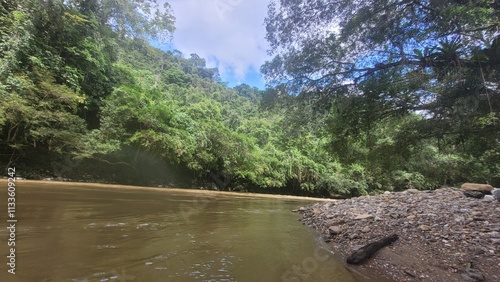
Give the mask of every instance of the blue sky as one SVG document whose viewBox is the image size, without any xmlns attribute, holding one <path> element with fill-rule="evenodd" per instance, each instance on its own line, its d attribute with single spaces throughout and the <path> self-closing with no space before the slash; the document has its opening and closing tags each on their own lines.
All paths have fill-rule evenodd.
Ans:
<svg viewBox="0 0 500 282">
<path fill-rule="evenodd" d="M 264 19 L 266 15 L 269 0 L 169 0 L 176 20 L 176 29 L 172 42 L 174 48 L 180 51 L 187 57 L 192 53 L 196 53 L 201 57 L 206 59 L 208 67 L 218 67 L 223 81 L 228 82 L 229 86 L 234 86 L 241 83 L 245 83 L 263 89 L 266 83 L 260 73 L 260 66 L 269 58 L 266 52 L 268 45 L 265 39 Z M 166 43 L 159 48 L 170 49 Z"/>
</svg>

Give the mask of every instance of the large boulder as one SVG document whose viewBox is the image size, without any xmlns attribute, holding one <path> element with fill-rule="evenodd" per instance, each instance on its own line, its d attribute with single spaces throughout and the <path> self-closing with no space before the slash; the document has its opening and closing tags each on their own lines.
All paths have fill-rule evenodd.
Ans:
<svg viewBox="0 0 500 282">
<path fill-rule="evenodd" d="M 461 189 L 467 191 L 481 191 L 481 192 L 489 194 L 493 189 L 493 187 L 491 185 L 487 184 L 469 183 L 464 183 L 463 185 L 462 183 Z"/>
</svg>

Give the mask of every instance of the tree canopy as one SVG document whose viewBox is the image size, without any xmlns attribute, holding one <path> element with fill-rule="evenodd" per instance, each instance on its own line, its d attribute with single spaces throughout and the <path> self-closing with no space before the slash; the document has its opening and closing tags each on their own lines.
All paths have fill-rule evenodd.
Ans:
<svg viewBox="0 0 500 282">
<path fill-rule="evenodd" d="M 273 83 L 286 83 L 290 86 L 329 90 L 334 89 L 338 86 L 357 85 L 372 76 L 385 71 L 396 71 L 408 78 L 411 71 L 431 75 L 441 71 L 467 67 L 488 69 L 497 67 L 498 60 L 496 54 L 500 7 L 497 1 L 447 1 L 381 0 L 363 1 L 341 0 L 310 0 L 280 1 L 276 0 L 271 2 L 266 20 L 267 38 L 271 46 L 270 53 L 275 57 L 263 66 L 263 71 Z"/>
<path fill-rule="evenodd" d="M 81 14 L 95 18 L 101 25 L 110 27 L 121 36 L 137 37 L 138 36 L 149 36 L 153 38 L 165 40 L 170 39 L 175 29 L 174 24 L 175 18 L 172 13 L 169 3 L 164 1 L 162 6 L 155 0 L 143 0 L 139 1 L 129 0 L 70 0 L 64 3 L 70 7 L 75 7 Z"/>
<path fill-rule="evenodd" d="M 28 1 L 8 0 L 0 4 L 0 165 L 6 167 L 15 163 L 26 178 L 67 177 L 77 180 L 118 182 L 127 184 L 179 186 L 327 196 L 349 196 L 410 188 L 426 189 L 468 181 L 489 182 L 500 186 L 500 119 L 498 13 L 498 1 L 379 1 L 315 0 L 271 1 L 266 24 L 273 59 L 262 67 L 271 85 L 263 91 L 245 84 L 231 88 L 221 81 L 217 68 L 208 68 L 205 59 L 197 55 L 156 49 L 148 41 L 152 38 L 168 39 L 174 30 L 174 17 L 167 3 L 162 8 L 156 0 L 60 0 Z"/>
<path fill-rule="evenodd" d="M 327 96 L 332 106 L 328 130 L 331 135 L 330 151 L 343 162 L 360 163 L 379 179 L 390 178 L 396 180 L 394 173 L 402 175 L 408 180 L 412 178 L 431 179 L 438 176 L 414 165 L 423 161 L 421 157 L 413 159 L 426 150 L 436 148 L 427 157 L 438 157 L 442 165 L 453 167 L 448 171 L 440 171 L 453 182 L 466 177 L 478 177 L 488 181 L 498 179 L 498 165 L 489 162 L 499 151 L 499 113 L 500 109 L 499 72 L 499 43 L 500 6 L 498 1 L 402 1 L 299 0 L 295 1 L 272 1 L 266 18 L 267 38 L 271 47 L 269 51 L 274 57 L 262 67 L 271 85 L 298 94 L 320 98 Z M 490 163 L 490 169 L 481 176 L 474 166 L 482 166 Z M 469 166 L 470 172 L 458 172 L 460 166 Z M 396 130 L 391 130 L 385 126 L 391 126 Z M 473 159 L 479 160 L 475 165 Z"/>
</svg>

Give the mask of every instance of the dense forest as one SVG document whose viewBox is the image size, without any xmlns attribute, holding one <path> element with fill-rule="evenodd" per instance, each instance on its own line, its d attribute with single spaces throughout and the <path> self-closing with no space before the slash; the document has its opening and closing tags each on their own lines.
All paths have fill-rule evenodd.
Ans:
<svg viewBox="0 0 500 282">
<path fill-rule="evenodd" d="M 16 165 L 20 176 L 36 179 L 47 177 L 155 186 L 205 187 L 211 189 L 316 195 L 351 196 L 410 188 L 425 189 L 467 181 L 487 182 L 500 187 L 500 39 L 500 2 L 488 0 L 468 1 L 377 0 L 363 1 L 341 0 L 319 0 L 271 1 L 265 23 L 272 59 L 261 67 L 269 85 L 264 91 L 244 84 L 231 88 L 221 80 L 217 69 L 207 67 L 204 59 L 195 54 L 187 56 L 176 50 L 166 51 L 151 47 L 149 40 L 169 40 L 175 33 L 175 16 L 168 4 L 161 5 L 155 0 L 29 0 L 1 0 L 0 12 L 0 167 Z"/>
</svg>

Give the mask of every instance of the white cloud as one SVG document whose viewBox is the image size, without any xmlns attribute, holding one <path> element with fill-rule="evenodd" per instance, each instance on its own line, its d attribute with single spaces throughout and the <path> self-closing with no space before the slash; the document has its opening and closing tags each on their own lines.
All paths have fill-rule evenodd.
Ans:
<svg viewBox="0 0 500 282">
<path fill-rule="evenodd" d="M 266 15 L 269 0 L 170 0 L 169 2 L 176 18 L 176 29 L 173 40 L 174 47 L 187 55 L 194 53 L 206 59 L 208 67 L 218 67 L 223 78 L 231 75 L 235 79 L 243 79 L 247 73 L 253 69 L 258 71 L 260 67 L 268 57 L 266 51 L 268 46 L 265 37 L 264 19 Z"/>
</svg>

